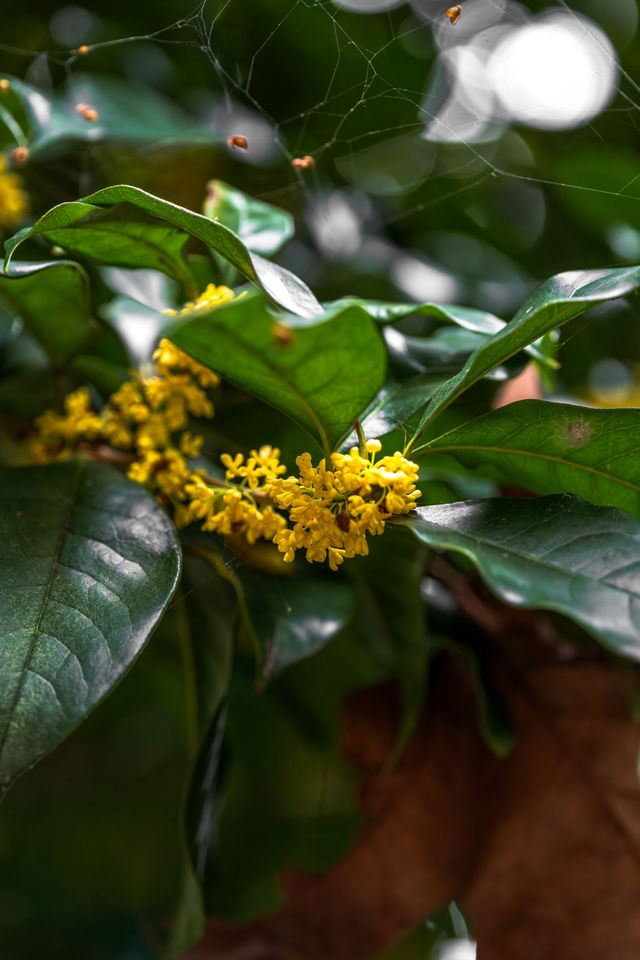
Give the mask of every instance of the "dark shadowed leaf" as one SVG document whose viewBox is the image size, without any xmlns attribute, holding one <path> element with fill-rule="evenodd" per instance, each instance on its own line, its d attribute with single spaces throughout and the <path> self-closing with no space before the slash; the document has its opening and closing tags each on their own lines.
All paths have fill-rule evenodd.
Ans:
<svg viewBox="0 0 640 960">
<path fill-rule="evenodd" d="M 470 559 L 488 585 L 503 601 L 514 606 L 557 611 L 575 621 L 617 654 L 640 660 L 640 523 L 629 514 L 619 510 L 596 507 L 572 495 L 529 499 L 473 501 L 419 508 L 404 522 L 422 542 L 436 549 L 460 553 Z"/>
<path fill-rule="evenodd" d="M 135 659 L 156 624 L 175 588 L 180 566 L 179 551 L 171 522 L 151 497 L 112 468 L 90 462 L 72 461 L 51 466 L 0 470 L 0 512 L 3 542 L 0 671 L 0 777 L 3 788 L 62 740 L 113 687 Z"/>
<path fill-rule="evenodd" d="M 354 573 L 368 591 L 373 614 L 382 626 L 393 657 L 393 670 L 401 692 L 402 706 L 395 747 L 395 756 L 400 755 L 406 746 L 422 708 L 427 676 L 428 640 L 425 607 L 420 590 L 428 551 L 420 544 L 413 544 L 404 530 L 388 528 L 383 537 L 372 538 L 369 555 L 359 560 Z"/>
<path fill-rule="evenodd" d="M 446 379 L 446 375 L 434 371 L 416 376 L 400 382 L 389 381 L 381 388 L 372 402 L 362 414 L 360 420 L 367 438 L 381 437 L 403 426 L 410 417 L 425 404 L 436 388 Z M 357 433 L 351 432 L 342 445 L 347 449 L 357 443 Z"/>
<path fill-rule="evenodd" d="M 326 645 L 345 625 L 353 612 L 353 595 L 348 585 L 339 580 L 333 582 L 325 579 L 293 579 L 286 576 L 274 577 L 241 566 L 235 574 L 244 598 L 244 606 L 250 627 L 260 647 L 262 677 L 267 680 L 292 664 L 309 657 Z"/>
<path fill-rule="evenodd" d="M 476 468 L 484 474 L 503 483 L 515 483 L 540 493 L 567 492 L 577 494 L 595 504 L 619 507 L 640 518 L 640 474 L 638 460 L 640 445 L 640 411 L 636 409 L 601 410 L 538 400 L 522 400 L 466 423 L 421 447 L 419 451 L 452 455 L 466 467 Z"/>
<path fill-rule="evenodd" d="M 51 263 L 34 263 L 13 261 L 5 274 L 0 274 L 0 301 L 5 301 L 10 310 L 22 320 L 26 329 L 41 345 L 54 365 L 61 365 L 81 349 L 95 329 L 95 323 L 91 320 L 88 277 L 80 265 L 69 261 L 59 261 Z"/>
</svg>

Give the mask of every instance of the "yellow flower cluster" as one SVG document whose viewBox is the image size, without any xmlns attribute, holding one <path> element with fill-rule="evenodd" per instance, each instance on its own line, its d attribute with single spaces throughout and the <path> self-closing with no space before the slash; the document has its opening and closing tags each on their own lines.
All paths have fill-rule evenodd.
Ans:
<svg viewBox="0 0 640 960">
<path fill-rule="evenodd" d="M 162 450 L 172 445 L 172 434 L 186 427 L 190 416 L 210 418 L 215 410 L 205 390 L 220 383 L 218 376 L 164 338 L 153 356 L 158 374 L 146 377 L 134 372 L 131 379 L 123 383 L 111 396 L 101 414 L 92 413 L 89 392 L 84 387 L 65 397 L 65 415 L 47 411 L 35 420 L 36 434 L 31 446 L 32 457 L 38 462 L 44 463 L 72 456 L 80 441 L 102 441 L 119 450 L 135 450 L 140 457 L 154 451 Z M 187 457 L 199 454 L 203 440 L 185 432 L 180 439 L 180 448 Z"/>
<path fill-rule="evenodd" d="M 64 400 L 64 415 L 48 410 L 36 419 L 35 424 L 38 434 L 30 441 L 30 454 L 37 463 L 48 463 L 55 459 L 61 459 L 69 456 L 81 440 L 98 440 L 102 432 L 102 418 L 91 410 L 91 399 L 89 391 L 86 387 L 82 387 L 67 395 Z"/>
<path fill-rule="evenodd" d="M 314 468 L 309 454 L 305 453 L 296 458 L 300 477 L 274 478 L 265 485 L 270 497 L 277 506 L 287 511 L 293 527 L 280 530 L 273 538 L 286 562 L 293 561 L 297 549 L 305 549 L 307 562 L 321 562 L 328 558 L 331 569 L 336 570 L 345 558 L 368 554 L 366 534 L 377 535 L 382 533 L 386 522 L 391 516 L 405 514 L 415 507 L 420 494 L 415 485 L 419 467 L 399 453 L 383 457 L 376 462 L 375 456 L 382 448 L 379 440 L 370 440 L 365 443 L 369 459 L 362 456 L 356 446 L 347 454 L 332 453 L 330 470 L 324 459 Z"/>
<path fill-rule="evenodd" d="M 186 302 L 179 311 L 172 309 L 167 309 L 162 312 L 168 317 L 184 316 L 193 313 L 194 311 L 203 310 L 216 305 L 219 305 L 234 298 L 235 294 L 231 289 L 225 286 L 217 286 L 214 284 L 209 284 L 203 293 L 198 296 L 195 300 Z"/>
<path fill-rule="evenodd" d="M 110 398 L 104 413 L 103 435 L 109 444 L 120 449 L 135 448 L 139 454 L 167 447 L 171 442 L 171 434 L 186 427 L 190 416 L 211 418 L 215 410 L 205 390 L 220 383 L 218 376 L 206 367 L 194 360 L 164 338 L 153 356 L 158 375 L 149 377 L 134 376 L 131 381 L 125 382 Z M 183 443 L 187 442 L 186 455 L 198 455 L 188 450 L 197 448 L 197 441 L 190 443 L 184 438 Z"/>
<path fill-rule="evenodd" d="M 104 444 L 131 454 L 120 454 L 128 464 L 128 478 L 146 487 L 164 506 L 172 508 L 176 527 L 199 523 L 202 529 L 224 536 L 242 534 L 250 544 L 261 538 L 274 541 L 286 562 L 293 561 L 297 550 L 304 550 L 307 562 L 327 561 L 334 571 L 348 558 L 369 553 L 367 535 L 381 535 L 388 519 L 412 511 L 421 493 L 416 488 L 418 466 L 398 452 L 376 459 L 381 450 L 380 440 L 366 440 L 364 452 L 355 447 L 346 454 L 334 453 L 314 466 L 309 452 L 297 457 L 299 476 L 284 478 L 287 469 L 280 462 L 280 450 L 267 445 L 250 451 L 249 456 L 221 454 L 225 479 L 211 478 L 203 469 L 193 469 L 187 459 L 199 456 L 204 439 L 185 430 L 190 416 L 210 418 L 215 411 L 206 390 L 219 384 L 218 376 L 164 338 L 154 354 L 155 372 L 150 377 L 135 373 L 115 391 L 100 414 L 92 411 L 89 391 L 83 387 L 65 397 L 65 414 L 47 411 L 35 420 L 37 435 L 31 443 L 32 457 L 41 464 L 72 455 L 83 442 L 90 453 Z"/>
<path fill-rule="evenodd" d="M 23 187 L 23 180 L 18 174 L 8 171 L 6 157 L 0 154 L 0 230 L 8 230 L 17 225 L 27 212 L 29 208 L 29 198 Z"/>
<path fill-rule="evenodd" d="M 240 484 L 235 486 L 228 483 L 225 489 L 213 487 L 204 479 L 196 474 L 186 486 L 185 491 L 189 498 L 187 523 L 194 519 L 201 521 L 202 529 L 223 535 L 242 533 L 251 544 L 258 538 L 270 540 L 286 526 L 286 521 L 267 500 L 269 482 L 279 474 L 285 472 L 285 467 L 279 463 L 280 451 L 270 446 L 262 446 L 259 451 L 252 450 L 246 462 L 240 453 L 234 459 L 228 454 L 222 454 L 221 459 L 226 468 L 226 479 L 241 478 Z"/>
</svg>

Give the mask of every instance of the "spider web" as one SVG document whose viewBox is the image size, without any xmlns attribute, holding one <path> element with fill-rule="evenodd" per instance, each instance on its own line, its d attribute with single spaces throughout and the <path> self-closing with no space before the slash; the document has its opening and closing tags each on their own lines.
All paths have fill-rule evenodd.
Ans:
<svg viewBox="0 0 640 960">
<path fill-rule="evenodd" d="M 582 0 L 574 8 L 561 1 L 540 11 L 528 10 L 511 0 L 464 0 L 458 22 L 450 23 L 439 0 L 410 0 L 378 13 L 350 10 L 366 0 L 255 0 L 206 0 L 177 20 L 151 33 L 102 39 L 100 28 L 89 38 L 91 57 L 84 58 L 76 51 L 30 51 L 4 45 L 0 50 L 32 59 L 32 75 L 44 59 L 71 77 L 97 59 L 102 72 L 119 67 L 123 50 L 157 49 L 171 62 L 188 64 L 200 87 L 188 105 L 211 110 L 212 123 L 226 137 L 247 136 L 248 151 L 228 151 L 226 177 L 251 194 L 288 207 L 305 218 L 315 254 L 332 263 L 352 261 L 356 272 L 373 274 L 391 262 L 394 285 L 414 297 L 431 284 L 434 299 L 462 299 L 507 314 L 518 301 L 527 282 L 560 270 L 640 259 L 640 173 L 631 152 L 638 128 L 638 85 L 632 77 L 639 51 L 627 42 L 636 25 L 627 0 Z M 477 56 L 489 56 L 508 31 L 536 23 L 552 14 L 561 15 L 581 33 L 593 28 L 591 51 L 595 79 L 608 64 L 613 80 L 610 98 L 573 128 L 571 122 L 549 129 L 524 122 L 488 83 Z M 552 112 L 564 94 L 543 88 L 533 113 Z M 571 241 L 586 222 L 591 246 Z M 295 159 L 313 157 L 313 168 L 297 169 Z M 324 276 L 318 278 L 328 294 L 336 293 Z M 456 284 L 451 278 L 466 271 L 472 274 Z M 185 92 L 174 83 L 173 92 L 178 100 Z"/>
</svg>

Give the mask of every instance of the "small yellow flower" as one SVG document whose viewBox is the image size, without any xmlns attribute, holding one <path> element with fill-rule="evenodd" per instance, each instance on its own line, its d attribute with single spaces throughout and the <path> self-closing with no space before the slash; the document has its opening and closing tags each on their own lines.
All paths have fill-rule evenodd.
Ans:
<svg viewBox="0 0 640 960">
<path fill-rule="evenodd" d="M 180 310 L 167 309 L 162 312 L 166 315 L 172 317 L 189 315 L 194 312 L 211 308 L 217 306 L 234 299 L 235 294 L 231 289 L 225 286 L 217 286 L 214 284 L 209 284 L 204 291 L 193 301 L 186 302 Z"/>
<path fill-rule="evenodd" d="M 391 516 L 409 513 L 420 493 L 415 486 L 419 467 L 398 453 L 375 460 L 381 449 L 380 440 L 370 440 L 364 445 L 370 459 L 363 458 L 356 446 L 346 454 L 332 453 L 330 470 L 323 458 L 315 468 L 308 452 L 297 457 L 299 478 L 291 477 L 285 479 L 275 476 L 265 481 L 265 489 L 276 505 L 288 512 L 293 528 L 280 531 L 273 539 L 287 563 L 293 560 L 298 549 L 304 549 L 307 562 L 321 562 L 328 559 L 331 570 L 337 570 L 345 558 L 368 554 L 367 535 L 379 535 L 384 531 L 385 523 Z"/>
<path fill-rule="evenodd" d="M 182 454 L 187 457 L 197 457 L 200 453 L 205 439 L 200 435 L 194 435 L 187 431 L 185 431 L 180 435 L 179 444 L 179 448 Z"/>
<path fill-rule="evenodd" d="M 0 230 L 11 230 L 23 219 L 29 208 L 29 197 L 23 188 L 23 180 L 21 176 L 8 170 L 6 157 L 0 154 Z"/>
</svg>

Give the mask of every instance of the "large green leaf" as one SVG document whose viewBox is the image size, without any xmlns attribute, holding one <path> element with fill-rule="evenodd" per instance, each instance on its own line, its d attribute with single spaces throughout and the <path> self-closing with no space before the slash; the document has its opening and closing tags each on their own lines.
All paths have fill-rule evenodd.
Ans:
<svg viewBox="0 0 640 960">
<path fill-rule="evenodd" d="M 538 400 L 523 400 L 506 406 L 462 425 L 413 451 L 451 454 L 466 467 L 477 468 L 492 479 L 518 484 L 540 493 L 571 492 L 599 505 L 619 507 L 640 518 L 640 472 L 638 458 L 640 447 L 640 411 L 636 409 L 602 410 Z"/>
<path fill-rule="evenodd" d="M 260 294 L 252 293 L 210 312 L 200 311 L 177 321 L 166 333 L 181 348 L 228 379 L 281 410 L 308 430 L 318 441 L 326 453 L 350 430 L 354 419 L 363 409 L 384 380 L 386 354 L 379 331 L 373 321 L 356 306 L 337 311 L 322 323 L 291 327 L 288 342 L 282 343 L 274 333 L 274 318 L 266 309 Z"/>
<path fill-rule="evenodd" d="M 430 425 L 443 410 L 467 389 L 496 367 L 542 336 L 599 303 L 627 295 L 640 286 L 640 266 L 621 269 L 599 269 L 561 273 L 545 281 L 523 305 L 510 323 L 471 355 L 461 371 L 435 392 L 426 408 L 413 441 Z"/>
<path fill-rule="evenodd" d="M 311 318 L 322 315 L 322 308 L 306 284 L 288 270 L 264 259 L 256 253 L 251 253 L 237 235 L 224 224 L 156 197 L 136 187 L 121 185 L 104 188 L 78 201 L 59 204 L 47 212 L 31 227 L 20 231 L 5 243 L 7 265 L 19 244 L 30 237 L 41 235 L 51 242 L 66 246 L 75 233 L 74 252 L 94 256 L 94 250 L 99 250 L 99 239 L 95 234 L 101 221 L 95 217 L 97 210 L 113 208 L 111 223 L 136 224 L 135 230 L 144 225 L 138 236 L 138 249 L 146 242 L 155 248 L 163 245 L 168 234 L 167 225 L 197 238 L 229 262 L 246 278 L 262 287 L 274 301 L 295 315 Z M 134 267 L 145 266 L 131 249 L 127 252 L 128 237 L 120 247 L 119 259 L 106 261 L 114 265 Z M 155 267 L 174 276 L 183 269 L 181 261 L 170 264 L 161 261 Z M 175 256 L 175 250 L 169 250 L 169 259 Z M 118 257 L 118 247 L 114 246 L 114 254 Z M 135 229 L 122 226 L 130 233 Z M 140 213 L 150 216 L 141 219 Z"/>
<path fill-rule="evenodd" d="M 175 588 L 180 566 L 179 551 L 171 523 L 152 497 L 112 468 L 91 462 L 74 461 L 43 467 L 0 470 L 0 512 L 3 544 L 0 625 L 0 782 L 3 788 L 62 740 L 113 687 L 137 656 L 158 620 Z"/>
<path fill-rule="evenodd" d="M 270 204 L 257 200 L 238 190 L 220 180 L 211 180 L 208 185 L 208 192 L 204 208 L 205 215 L 213 220 L 217 219 L 234 232 L 243 242 L 249 251 L 268 256 L 275 254 L 294 234 L 294 220 L 290 213 Z"/>
<path fill-rule="evenodd" d="M 82 348 L 95 328 L 95 322 L 91 320 L 88 278 L 83 268 L 69 260 L 45 263 L 13 262 L 5 274 L 0 274 L 0 301 L 4 301 L 15 315 L 20 317 L 26 329 L 41 345 L 54 365 L 61 365 Z"/>
<path fill-rule="evenodd" d="M 434 548 L 463 554 L 471 560 L 491 589 L 505 602 L 514 606 L 557 611 L 575 621 L 617 654 L 640 660 L 640 523 L 629 514 L 619 510 L 594 506 L 575 496 L 565 495 L 534 499 L 496 499 L 420 507 L 404 522 L 423 543 Z"/>
</svg>

